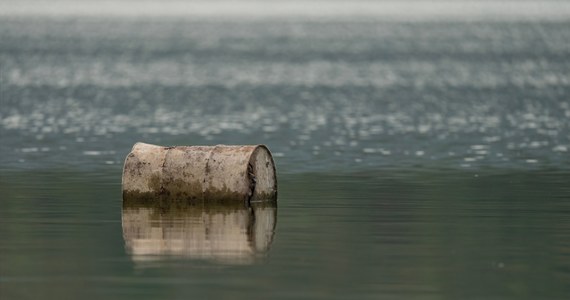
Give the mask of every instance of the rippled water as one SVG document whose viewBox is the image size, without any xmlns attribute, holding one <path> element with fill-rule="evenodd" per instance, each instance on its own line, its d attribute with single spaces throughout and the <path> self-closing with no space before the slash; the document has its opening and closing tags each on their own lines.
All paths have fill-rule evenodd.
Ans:
<svg viewBox="0 0 570 300">
<path fill-rule="evenodd" d="M 162 144 L 266 143 L 291 171 L 413 166 L 425 166 L 456 169 L 490 167 L 524 168 L 570 166 L 570 59 L 570 23 L 459 23 L 305 22 L 253 22 L 132 21 L 88 19 L 83 21 L 71 19 L 30 22 L 26 19 L 1 20 L 2 108 L 0 115 L 0 133 L 4 141 L 1 147 L 0 166 L 61 164 L 82 162 L 88 165 L 120 163 L 127 147 L 140 140 Z"/>
<path fill-rule="evenodd" d="M 498 298 L 503 299 L 563 299 L 569 294 L 570 266 L 570 22 L 564 21 L 385 22 L 376 20 L 232 20 L 64 18 L 1 17 L 0 30 L 0 299 L 66 298 L 227 298 L 416 299 Z M 275 156 L 279 178 L 279 198 L 274 220 L 273 211 L 201 209 L 181 212 L 121 209 L 120 188 L 122 161 L 137 140 L 164 145 L 267 144 Z"/>
</svg>

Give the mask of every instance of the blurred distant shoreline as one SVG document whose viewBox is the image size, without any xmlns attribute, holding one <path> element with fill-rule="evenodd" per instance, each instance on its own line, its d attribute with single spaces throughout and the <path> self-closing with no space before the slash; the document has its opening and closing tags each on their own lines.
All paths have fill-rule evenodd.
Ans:
<svg viewBox="0 0 570 300">
<path fill-rule="evenodd" d="M 14 0 L 0 1 L 0 17 L 153 17 L 180 17 L 226 19 L 304 18 L 369 18 L 385 20 L 408 21 L 456 20 L 465 21 L 490 20 L 506 20 L 563 21 L 570 20 L 570 2 L 564 1 L 475 1 L 471 0 L 459 1 L 392 1 L 330 1 L 316 0 L 274 1 L 247 0 L 237 1 L 222 0 L 218 1 L 182 1 L 178 0 L 168 1 L 132 1 L 128 0 L 118 1 L 105 0 L 101 1 L 87 0 L 82 1 L 62 0 L 49 1 L 33 0 L 18 1 Z"/>
</svg>

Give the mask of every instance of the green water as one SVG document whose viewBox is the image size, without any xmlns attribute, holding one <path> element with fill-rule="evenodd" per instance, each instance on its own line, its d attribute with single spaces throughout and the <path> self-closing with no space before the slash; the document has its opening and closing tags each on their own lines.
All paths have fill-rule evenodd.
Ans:
<svg viewBox="0 0 570 300">
<path fill-rule="evenodd" d="M 126 248 L 121 221 L 120 168 L 116 167 L 104 173 L 53 171 L 3 173 L 1 178 L 2 206 L 0 213 L 0 294 L 3 299 L 92 299 L 220 298 L 243 299 L 255 298 L 370 299 L 386 298 L 395 299 L 535 299 L 540 298 L 563 299 L 569 294 L 570 266 L 570 190 L 568 173 L 532 171 L 504 173 L 384 171 L 334 175 L 318 173 L 281 176 L 275 231 L 266 253 L 252 261 L 217 260 L 212 256 L 192 257 L 157 251 L 150 260 L 141 259 Z M 188 223 L 179 226 L 200 226 Z"/>
<path fill-rule="evenodd" d="M 326 18 L 231 19 L 153 16 L 141 17 L 89 17 L 25 15 L 0 17 L 0 299 L 453 299 L 568 299 L 570 287 L 570 21 L 539 11 L 521 15 L 520 11 L 506 19 L 488 18 L 475 10 L 473 18 L 430 19 Z M 166 145 L 266 144 L 274 156 L 278 174 L 278 207 L 197 207 L 187 210 L 121 207 L 121 165 L 134 142 Z"/>
</svg>

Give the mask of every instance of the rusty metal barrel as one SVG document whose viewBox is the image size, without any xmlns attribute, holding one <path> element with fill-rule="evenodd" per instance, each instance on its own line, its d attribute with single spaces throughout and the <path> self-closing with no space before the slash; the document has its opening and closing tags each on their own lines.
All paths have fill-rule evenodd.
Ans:
<svg viewBox="0 0 570 300">
<path fill-rule="evenodd" d="M 208 146 L 180 146 L 166 147 L 142 143 L 136 143 L 126 158 L 123 170 L 122 183 L 123 201 L 137 203 L 158 203 L 163 202 L 169 204 L 173 202 L 193 204 L 200 203 L 226 203 L 260 201 L 275 201 L 277 194 L 277 185 L 274 161 L 268 148 L 263 145 L 231 146 L 226 145 Z"/>
</svg>

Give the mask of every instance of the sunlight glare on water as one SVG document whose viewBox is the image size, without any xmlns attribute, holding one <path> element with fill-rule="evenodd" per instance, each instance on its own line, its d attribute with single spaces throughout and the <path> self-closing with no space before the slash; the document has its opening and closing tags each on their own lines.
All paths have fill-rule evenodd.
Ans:
<svg viewBox="0 0 570 300">
<path fill-rule="evenodd" d="M 120 163 L 125 149 L 138 140 L 166 144 L 266 143 L 294 170 L 356 168 L 371 166 L 408 166 L 419 165 L 445 168 L 486 167 L 533 168 L 537 166 L 568 166 L 570 103 L 567 98 L 570 83 L 567 46 L 570 39 L 565 23 L 534 23 L 416 24 L 372 22 L 341 22 L 335 23 L 244 21 L 231 23 L 186 21 L 155 22 L 90 19 L 86 21 L 70 19 L 29 22 L 2 19 L 3 109 L 0 113 L 0 128 L 4 140 L 0 162 L 4 165 L 34 162 L 39 153 L 53 163 L 66 163 L 70 156 L 89 165 L 107 162 Z M 308 165 L 303 162 L 309 158 L 316 163 Z M 18 38 L 24 32 L 27 39 Z"/>
</svg>

